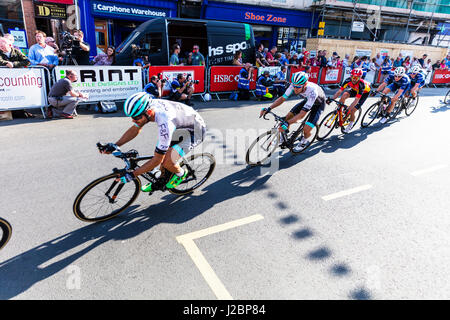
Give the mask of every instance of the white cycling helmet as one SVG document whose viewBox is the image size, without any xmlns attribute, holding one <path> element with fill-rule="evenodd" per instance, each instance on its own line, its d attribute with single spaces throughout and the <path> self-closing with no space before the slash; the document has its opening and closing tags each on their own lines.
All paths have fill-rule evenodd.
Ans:
<svg viewBox="0 0 450 320">
<path fill-rule="evenodd" d="M 308 80 L 309 77 L 307 73 L 303 72 L 297 72 L 292 75 L 291 80 L 292 84 L 296 86 L 300 85 L 304 85 Z"/>
<path fill-rule="evenodd" d="M 419 73 L 423 70 L 422 69 L 420 66 L 416 65 L 417 66 L 412 67 L 410 73 L 415 74 Z"/>
<path fill-rule="evenodd" d="M 139 92 L 132 95 L 125 101 L 124 106 L 124 112 L 126 116 L 133 117 L 139 116 L 141 114 L 145 111 L 149 109 L 152 98 L 152 95 L 149 94 L 145 92 Z"/>
<path fill-rule="evenodd" d="M 402 76 L 406 74 L 406 71 L 404 67 L 397 67 L 394 71 L 394 76 Z"/>
</svg>

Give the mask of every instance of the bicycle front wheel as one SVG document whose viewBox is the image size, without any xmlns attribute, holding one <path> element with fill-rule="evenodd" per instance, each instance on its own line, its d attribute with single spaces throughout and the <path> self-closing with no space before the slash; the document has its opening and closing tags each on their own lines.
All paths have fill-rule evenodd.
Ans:
<svg viewBox="0 0 450 320">
<path fill-rule="evenodd" d="M 396 118 L 401 112 L 403 108 L 403 105 L 407 102 L 404 99 L 407 99 L 406 98 L 399 100 L 398 100 L 394 106 L 394 108 L 388 117 L 392 120 Z"/>
<path fill-rule="evenodd" d="M 338 114 L 336 111 L 332 111 L 323 118 L 319 125 L 318 133 L 317 134 L 317 139 L 319 140 L 323 140 L 330 135 L 330 134 L 336 126 L 336 124 L 338 120 Z"/>
<path fill-rule="evenodd" d="M 215 159 L 213 155 L 209 153 L 202 153 L 200 154 L 195 154 L 182 161 L 180 165 L 185 171 L 186 169 L 188 173 L 185 180 L 180 183 L 177 187 L 172 189 L 168 189 L 171 193 L 179 195 L 187 194 L 192 192 L 198 188 L 206 182 L 211 175 L 215 168 Z"/>
<path fill-rule="evenodd" d="M 406 104 L 405 113 L 408 117 L 409 116 L 414 112 L 418 104 L 419 98 L 418 94 L 415 99 L 412 99 L 412 97 L 407 105 Z"/>
<path fill-rule="evenodd" d="M 379 116 L 379 106 L 380 102 L 376 102 L 376 103 L 369 107 L 362 118 L 361 123 L 361 127 L 365 128 L 372 124 L 375 119 Z"/>
<path fill-rule="evenodd" d="M 361 116 L 361 108 L 360 108 L 355 111 L 355 120 L 353 126 L 354 129 L 356 122 L 357 124 Z M 343 126 L 341 126 L 341 132 L 345 134 L 344 129 L 345 131 L 346 127 L 350 124 L 350 116 L 348 116 L 345 120 L 343 124 Z"/>
<path fill-rule="evenodd" d="M 0 218 L 0 250 L 7 244 L 11 236 L 12 232 L 12 228 L 10 224 L 5 220 Z"/>
<path fill-rule="evenodd" d="M 246 154 L 246 162 L 248 165 L 255 166 L 262 165 L 268 160 L 279 144 L 279 131 L 275 128 L 268 131 L 259 136 L 250 146 Z"/>
<path fill-rule="evenodd" d="M 105 221 L 114 217 L 121 213 L 133 203 L 140 193 L 141 182 L 138 178 L 126 184 L 116 180 L 118 175 L 113 173 L 99 178 L 90 183 L 79 193 L 74 202 L 73 207 L 73 211 L 76 217 L 81 220 L 87 222 Z"/>
<path fill-rule="evenodd" d="M 314 142 L 317 137 L 319 129 L 317 125 L 310 129 L 310 136 L 306 139 L 306 143 L 302 145 L 301 146 L 301 142 L 304 138 L 304 127 L 309 126 L 305 124 L 303 127 L 303 125 L 299 128 L 297 132 L 300 131 L 297 138 L 292 142 L 292 148 L 290 148 L 291 153 L 295 154 L 299 154 L 303 152 L 310 147 L 310 145 Z"/>
</svg>

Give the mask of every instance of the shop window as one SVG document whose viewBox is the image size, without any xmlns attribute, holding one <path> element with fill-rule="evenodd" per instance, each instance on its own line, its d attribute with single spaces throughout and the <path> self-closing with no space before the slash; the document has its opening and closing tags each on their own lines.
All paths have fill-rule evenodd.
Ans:
<svg viewBox="0 0 450 320">
<path fill-rule="evenodd" d="M 157 53 L 161 51 L 162 43 L 162 34 L 160 33 L 147 33 L 146 35 L 139 40 L 139 44 L 138 44 L 145 54 L 150 54 Z"/>
</svg>

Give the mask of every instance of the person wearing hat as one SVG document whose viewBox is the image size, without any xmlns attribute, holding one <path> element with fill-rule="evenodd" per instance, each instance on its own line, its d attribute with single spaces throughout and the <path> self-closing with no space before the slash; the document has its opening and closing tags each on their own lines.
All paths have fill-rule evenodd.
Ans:
<svg viewBox="0 0 450 320">
<path fill-rule="evenodd" d="M 300 62 L 298 58 L 298 54 L 295 52 L 293 52 L 291 56 L 292 56 L 290 60 L 289 58 L 289 63 L 290 65 L 294 65 L 298 66 L 300 63 Z"/>
<path fill-rule="evenodd" d="M 285 93 L 288 84 L 286 79 L 287 73 L 287 67 L 285 66 L 281 66 L 281 71 L 277 72 L 275 76 L 275 79 L 273 85 L 273 93 L 279 97 L 280 97 Z"/>
<path fill-rule="evenodd" d="M 49 67 L 52 68 L 60 63 L 58 62 L 63 59 L 61 58 L 60 60 L 59 56 L 59 48 L 56 43 L 55 39 L 52 37 L 46 37 L 45 42 L 48 47 L 49 50 L 48 50 L 50 53 L 52 48 L 53 50 L 53 54 L 50 54 L 45 57 L 49 60 Z"/>
<path fill-rule="evenodd" d="M 270 92 L 273 90 L 272 84 L 273 86 L 273 81 L 270 77 L 270 72 L 266 69 L 260 76 L 257 81 L 255 93 L 258 100 L 272 100 L 274 95 Z"/>
<path fill-rule="evenodd" d="M 310 52 L 308 51 L 304 51 L 304 55 L 301 61 L 301 65 L 302 67 L 306 67 L 310 65 Z"/>
</svg>

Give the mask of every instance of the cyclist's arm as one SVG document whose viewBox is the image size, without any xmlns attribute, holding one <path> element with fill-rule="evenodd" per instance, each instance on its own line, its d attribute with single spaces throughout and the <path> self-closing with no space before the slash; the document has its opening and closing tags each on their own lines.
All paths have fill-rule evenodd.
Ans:
<svg viewBox="0 0 450 320">
<path fill-rule="evenodd" d="M 345 89 L 341 87 L 333 96 L 332 99 L 334 100 L 341 95 L 344 90 Z"/>
<path fill-rule="evenodd" d="M 285 102 L 287 100 L 282 96 L 280 97 L 271 104 L 270 109 L 273 109 L 279 106 Z"/>
<path fill-rule="evenodd" d="M 141 129 L 141 128 L 136 125 L 138 124 L 134 124 L 133 126 L 129 128 L 115 144 L 120 147 L 133 139 L 140 133 Z"/>
<path fill-rule="evenodd" d="M 287 121 L 289 125 L 296 123 L 300 120 L 306 115 L 309 110 L 306 110 L 302 109 L 299 113 L 289 120 Z"/>
<path fill-rule="evenodd" d="M 140 167 L 133 171 L 133 174 L 136 176 L 140 175 L 144 173 L 152 170 L 158 166 L 163 162 L 165 156 L 166 155 L 155 152 L 154 157 L 145 163 Z"/>
<path fill-rule="evenodd" d="M 377 89 L 376 91 L 379 92 L 381 91 L 386 87 L 387 83 L 385 82 L 383 82 Z"/>
<path fill-rule="evenodd" d="M 349 107 L 350 109 L 355 107 L 359 102 L 361 96 L 358 97 L 357 95 L 354 100 L 350 106 Z"/>
<path fill-rule="evenodd" d="M 404 91 L 405 90 L 400 88 L 397 92 L 392 99 L 392 101 L 394 101 L 398 100 L 398 99 L 402 94 Z"/>
</svg>

